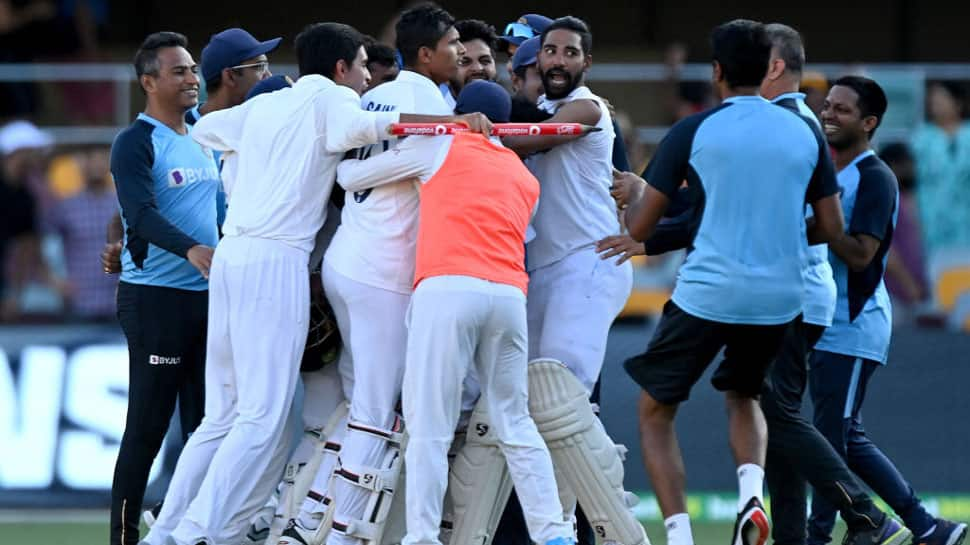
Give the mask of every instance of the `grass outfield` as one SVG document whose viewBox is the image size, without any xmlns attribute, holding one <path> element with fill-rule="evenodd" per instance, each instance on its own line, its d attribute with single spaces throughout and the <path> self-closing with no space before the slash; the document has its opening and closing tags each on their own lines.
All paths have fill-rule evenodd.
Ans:
<svg viewBox="0 0 970 545">
<path fill-rule="evenodd" d="M 106 523 L 85 523 L 81 522 L 59 523 L 37 522 L 35 523 L 0 523 L 0 544 L 63 545 L 105 545 L 108 540 L 108 529 Z M 715 545 L 729 542 L 733 524 L 725 523 L 693 523 L 695 541 L 696 545 Z M 647 531 L 653 545 L 666 545 L 666 540 L 661 523 L 647 523 Z"/>
</svg>

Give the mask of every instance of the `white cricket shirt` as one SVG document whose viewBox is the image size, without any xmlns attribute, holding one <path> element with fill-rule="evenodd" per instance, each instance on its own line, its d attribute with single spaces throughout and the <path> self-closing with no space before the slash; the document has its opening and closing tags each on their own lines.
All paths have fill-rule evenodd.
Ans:
<svg viewBox="0 0 970 545">
<path fill-rule="evenodd" d="M 231 195 L 232 203 L 223 226 L 223 234 L 279 240 L 309 253 L 326 216 L 326 211 L 338 164 L 348 150 L 378 142 L 387 135 L 387 126 L 399 120 L 398 112 L 367 112 L 359 108 L 360 97 L 351 89 L 320 75 L 308 75 L 300 78 L 292 87 L 255 97 L 236 107 L 210 113 L 199 120 L 191 134 L 199 143 L 214 150 L 239 154 L 232 178 Z"/>
<path fill-rule="evenodd" d="M 419 209 L 419 182 L 416 178 L 377 186 L 372 175 L 357 175 L 360 171 L 351 172 L 340 169 L 337 181 L 347 192 L 340 225 L 324 257 L 327 264 L 343 275 L 364 284 L 405 294 L 411 294 L 414 274 Z M 437 85 L 430 79 L 413 71 L 405 70 L 394 81 L 384 84 L 364 94 L 360 103 L 364 110 L 376 112 L 399 112 L 429 115 L 452 115 L 453 111 L 447 106 Z M 363 149 L 358 158 L 363 159 L 384 152 L 396 145 L 396 141 L 389 141 Z M 387 180 L 398 180 L 389 173 Z"/>
<path fill-rule="evenodd" d="M 541 184 L 541 195 L 537 212 L 532 224 L 537 235 L 527 245 L 527 265 L 529 271 L 557 262 L 577 250 L 593 247 L 599 239 L 620 233 L 616 205 L 610 194 L 612 182 L 612 152 L 614 131 L 608 110 L 601 99 L 584 86 L 579 86 L 563 99 L 549 100 L 543 95 L 539 100 L 539 108 L 554 114 L 562 105 L 575 100 L 594 100 L 600 105 L 601 115 L 596 125 L 601 130 L 530 157 L 526 164 Z"/>
</svg>

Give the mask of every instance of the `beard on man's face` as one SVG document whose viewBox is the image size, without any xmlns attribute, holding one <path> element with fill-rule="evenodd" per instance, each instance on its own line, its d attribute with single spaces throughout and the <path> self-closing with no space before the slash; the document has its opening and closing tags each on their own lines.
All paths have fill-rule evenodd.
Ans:
<svg viewBox="0 0 970 545">
<path fill-rule="evenodd" d="M 564 68 L 555 67 L 539 73 L 541 78 L 546 97 L 550 99 L 558 99 L 566 97 L 577 87 L 581 73 L 577 74 L 573 74 Z"/>
</svg>

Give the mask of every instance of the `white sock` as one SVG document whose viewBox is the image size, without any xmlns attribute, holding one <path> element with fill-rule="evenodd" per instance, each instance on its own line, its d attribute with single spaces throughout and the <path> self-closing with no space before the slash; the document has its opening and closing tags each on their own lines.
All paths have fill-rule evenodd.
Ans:
<svg viewBox="0 0 970 545">
<path fill-rule="evenodd" d="M 694 545 L 689 516 L 688 513 L 679 513 L 666 518 L 664 521 L 667 537 L 667 545 Z"/>
<path fill-rule="evenodd" d="M 745 505 L 752 497 L 756 497 L 763 503 L 763 494 L 764 472 L 763 468 L 754 464 L 743 464 L 737 468 L 739 487 L 739 493 L 738 512 L 744 509 Z"/>
</svg>

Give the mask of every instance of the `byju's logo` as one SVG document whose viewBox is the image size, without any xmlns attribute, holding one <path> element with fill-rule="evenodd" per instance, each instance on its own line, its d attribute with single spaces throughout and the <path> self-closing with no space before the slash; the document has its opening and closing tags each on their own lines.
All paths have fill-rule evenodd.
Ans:
<svg viewBox="0 0 970 545">
<path fill-rule="evenodd" d="M 168 176 L 168 183 L 169 187 L 179 187 L 183 186 L 186 182 L 186 177 L 183 172 L 179 169 L 174 169 L 169 171 Z"/>
<path fill-rule="evenodd" d="M 215 182 L 219 180 L 219 173 L 217 167 L 213 166 L 206 168 L 198 168 L 182 167 L 169 170 L 167 176 L 169 188 L 181 188 L 195 183 L 204 181 Z"/>
<path fill-rule="evenodd" d="M 168 357 L 155 355 L 153 354 L 149 356 L 149 365 L 175 365 L 179 364 L 181 359 L 180 356 Z"/>
</svg>

